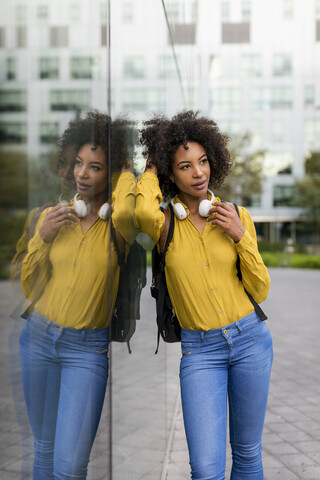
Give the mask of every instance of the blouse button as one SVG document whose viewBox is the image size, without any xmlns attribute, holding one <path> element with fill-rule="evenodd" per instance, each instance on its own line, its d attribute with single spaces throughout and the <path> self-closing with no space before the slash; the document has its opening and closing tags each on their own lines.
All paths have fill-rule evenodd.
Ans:
<svg viewBox="0 0 320 480">
<path fill-rule="evenodd" d="M 74 262 L 74 266 L 77 266 L 78 264 L 78 262 Z"/>
<path fill-rule="evenodd" d="M 207 261 L 205 264 L 207 267 L 209 265 Z"/>
</svg>

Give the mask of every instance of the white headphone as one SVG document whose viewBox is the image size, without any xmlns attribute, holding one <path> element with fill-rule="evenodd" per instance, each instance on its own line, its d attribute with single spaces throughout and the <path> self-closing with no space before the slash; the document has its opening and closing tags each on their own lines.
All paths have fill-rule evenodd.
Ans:
<svg viewBox="0 0 320 480">
<path fill-rule="evenodd" d="M 74 197 L 74 208 L 77 215 L 81 218 L 86 217 L 88 213 L 88 208 L 86 204 L 83 200 L 78 200 L 78 193 L 76 193 Z M 98 214 L 99 217 L 103 220 L 107 220 L 110 216 L 112 208 L 110 204 L 108 203 L 104 203 L 100 208 Z"/>
<path fill-rule="evenodd" d="M 210 200 L 206 199 L 202 200 L 199 205 L 198 210 L 200 216 L 204 217 L 208 217 L 209 213 L 209 211 L 212 207 L 212 203 L 214 202 L 215 197 L 212 191 L 208 190 L 209 194 L 211 195 L 211 199 Z M 171 200 L 171 204 L 173 208 L 173 210 L 177 218 L 181 220 L 185 219 L 187 217 L 187 213 L 184 207 L 181 203 L 174 203 L 175 198 L 177 198 L 177 196 Z"/>
</svg>

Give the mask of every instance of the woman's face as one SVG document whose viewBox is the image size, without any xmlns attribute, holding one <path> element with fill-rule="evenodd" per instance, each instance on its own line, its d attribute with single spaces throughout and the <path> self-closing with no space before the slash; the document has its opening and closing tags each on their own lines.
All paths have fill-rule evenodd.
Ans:
<svg viewBox="0 0 320 480">
<path fill-rule="evenodd" d="M 183 201 L 189 197 L 195 197 L 200 199 L 205 198 L 207 193 L 211 170 L 207 155 L 203 147 L 199 144 L 195 142 L 188 142 L 187 145 L 188 149 L 186 151 L 183 145 L 178 148 L 174 156 L 172 167 L 172 174 L 169 178 L 174 181 L 178 188 L 180 199 Z"/>
<path fill-rule="evenodd" d="M 79 151 L 75 159 L 74 174 L 76 183 L 77 191 L 82 197 L 92 198 L 100 196 L 104 198 L 107 193 L 107 166 L 105 152 L 99 147 L 94 147 L 89 144 L 85 144 Z"/>
</svg>

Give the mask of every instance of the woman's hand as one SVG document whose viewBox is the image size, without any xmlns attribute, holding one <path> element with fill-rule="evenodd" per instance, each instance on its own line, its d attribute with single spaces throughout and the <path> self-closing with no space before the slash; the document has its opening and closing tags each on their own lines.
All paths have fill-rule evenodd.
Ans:
<svg viewBox="0 0 320 480">
<path fill-rule="evenodd" d="M 209 212 L 208 223 L 219 226 L 232 238 L 235 243 L 239 242 L 243 236 L 245 232 L 245 228 L 244 228 L 233 204 L 229 203 L 215 202 Z"/>
<path fill-rule="evenodd" d="M 151 158 L 149 157 L 146 162 L 145 172 L 151 172 L 157 175 L 157 168 L 155 164 L 153 163 Z"/>
<path fill-rule="evenodd" d="M 75 211 L 68 202 L 62 202 L 57 205 L 50 210 L 47 214 L 39 230 L 40 236 L 44 242 L 49 243 L 53 241 L 61 227 L 66 225 L 70 225 L 74 223 L 78 223 L 78 220 L 76 216 Z"/>
</svg>

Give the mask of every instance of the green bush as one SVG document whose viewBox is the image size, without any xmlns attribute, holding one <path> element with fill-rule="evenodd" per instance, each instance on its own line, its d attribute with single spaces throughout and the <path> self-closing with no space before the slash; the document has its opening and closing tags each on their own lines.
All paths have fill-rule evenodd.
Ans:
<svg viewBox="0 0 320 480">
<path fill-rule="evenodd" d="M 283 252 L 272 252 L 266 251 L 268 252 L 261 252 L 261 255 L 266 266 L 269 267 L 278 267 L 279 265 L 282 253 Z"/>
<path fill-rule="evenodd" d="M 299 268 L 316 269 L 320 269 L 320 256 L 315 255 L 293 254 L 292 258 L 291 259 L 290 266 L 293 268 Z"/>
</svg>

